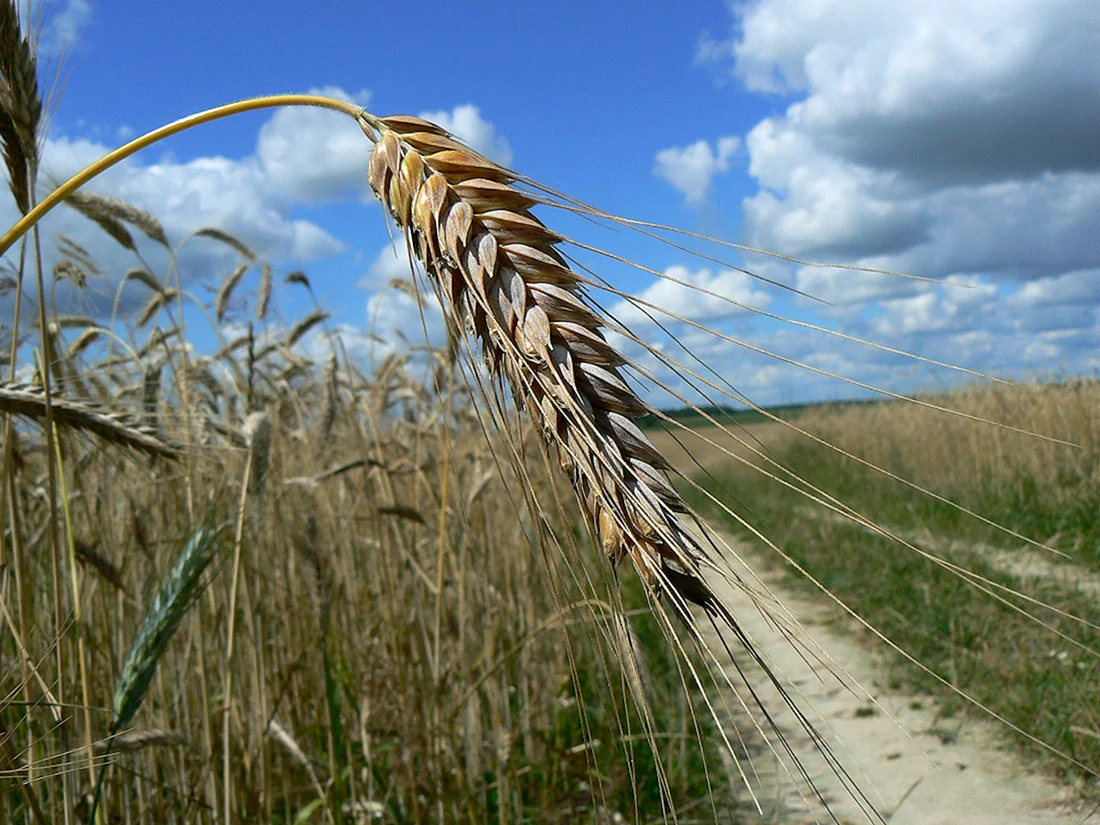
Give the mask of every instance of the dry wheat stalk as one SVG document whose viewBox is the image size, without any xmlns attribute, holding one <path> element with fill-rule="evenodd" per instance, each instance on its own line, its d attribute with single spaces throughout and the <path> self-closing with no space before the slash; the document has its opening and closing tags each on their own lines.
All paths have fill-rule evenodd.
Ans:
<svg viewBox="0 0 1100 825">
<path fill-rule="evenodd" d="M 67 258 L 61 260 L 54 266 L 53 275 L 56 280 L 69 280 L 79 289 L 83 289 L 87 287 L 89 277 L 87 272 L 76 262 Z"/>
<path fill-rule="evenodd" d="M 67 198 L 66 203 L 82 215 L 95 223 L 122 247 L 131 251 L 137 251 L 132 235 L 121 220 L 111 211 L 103 209 L 98 196 L 79 190 Z"/>
<path fill-rule="evenodd" d="M 54 420 L 59 425 L 71 429 L 92 433 L 109 442 L 150 454 L 175 459 L 179 454 L 180 448 L 144 425 L 133 420 L 129 416 L 108 411 L 99 405 L 87 402 L 80 402 L 55 395 L 51 398 Z M 46 412 L 45 392 L 42 388 L 26 384 L 6 382 L 0 382 L 0 412 L 23 416 L 37 421 L 45 420 Z"/>
<path fill-rule="evenodd" d="M 547 442 L 556 447 L 561 466 L 569 474 L 597 538 L 615 566 L 628 556 L 652 593 L 674 592 L 677 611 L 686 618 L 684 599 L 716 611 L 722 608 L 700 574 L 705 551 L 679 522 L 687 507 L 663 474 L 669 465 L 631 420 L 650 410 L 625 381 L 619 368 L 626 361 L 608 344 L 601 331 L 606 322 L 589 306 L 580 279 L 555 247 L 563 239 L 530 213 L 534 199 L 511 185 L 517 176 L 454 140 L 445 130 L 420 118 L 406 117 L 377 118 L 364 112 L 359 124 L 375 145 L 369 168 L 370 185 L 405 233 L 411 249 L 427 270 L 451 318 L 463 317 L 481 344 L 483 357 L 492 372 L 506 375 L 517 402 L 539 422 Z"/>
<path fill-rule="evenodd" d="M 163 294 L 166 288 L 157 278 L 145 269 L 135 268 L 128 271 L 122 279 L 122 285 L 131 280 L 136 280 L 158 293 Z"/>
<path fill-rule="evenodd" d="M 310 282 L 307 275 L 301 271 L 293 271 L 286 276 L 284 280 L 285 284 L 290 284 L 295 283 L 303 285 L 307 289 L 311 290 Z"/>
<path fill-rule="evenodd" d="M 283 345 L 288 349 L 293 347 L 307 333 L 314 327 L 323 322 L 329 318 L 329 313 L 320 310 L 316 310 L 293 327 L 284 340 Z"/>
<path fill-rule="evenodd" d="M 248 487 L 250 493 L 257 494 L 263 491 L 270 462 L 272 431 L 270 417 L 266 411 L 251 412 L 246 419 L 242 428 L 244 437 L 249 449 Z"/>
<path fill-rule="evenodd" d="M 71 360 L 84 351 L 102 335 L 102 329 L 97 326 L 91 327 L 85 329 L 70 347 L 66 355 L 66 360 Z"/>
<path fill-rule="evenodd" d="M 74 544 L 74 559 L 83 566 L 95 570 L 98 575 L 120 591 L 125 592 L 121 571 L 105 556 L 98 552 L 94 546 L 77 540 Z"/>
<path fill-rule="evenodd" d="M 152 297 L 139 314 L 136 323 L 139 328 L 148 324 L 160 311 L 168 306 L 177 298 L 178 292 L 176 289 L 166 289 Z"/>
<path fill-rule="evenodd" d="M 159 428 L 157 412 L 158 402 L 161 386 L 161 375 L 164 364 L 157 364 L 146 369 L 143 377 L 142 400 L 142 422 L 151 431 L 156 432 Z"/>
</svg>

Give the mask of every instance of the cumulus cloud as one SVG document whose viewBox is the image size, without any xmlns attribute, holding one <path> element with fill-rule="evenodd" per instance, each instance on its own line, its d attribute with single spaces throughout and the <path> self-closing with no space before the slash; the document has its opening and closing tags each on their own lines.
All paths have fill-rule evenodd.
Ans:
<svg viewBox="0 0 1100 825">
<path fill-rule="evenodd" d="M 40 53 L 52 57 L 62 57 L 68 54 L 83 33 L 92 17 L 92 5 L 86 0 L 68 0 L 63 4 L 47 4 L 43 27 L 39 44 Z M 32 19 L 41 12 L 42 0 L 36 0 L 32 5 Z"/>
<path fill-rule="evenodd" d="M 277 111 L 262 127 L 257 146 L 256 159 L 272 186 L 308 202 L 332 201 L 355 195 L 374 200 L 368 189 L 367 169 L 373 147 L 354 122 L 333 112 L 312 108 L 288 108 Z M 495 126 L 483 118 L 477 105 L 464 104 L 447 111 L 424 112 L 419 116 L 437 123 L 486 156 L 505 165 L 509 165 L 514 157 L 508 141 L 496 133 Z M 352 95 L 337 87 L 323 87 L 314 92 L 351 101 L 363 106 L 369 105 L 371 94 L 366 89 Z"/>
<path fill-rule="evenodd" d="M 1100 66 L 1093 58 L 1100 45 L 1100 7 L 1086 0 L 1053 4 L 1016 1 L 959 4 L 936 0 L 907 4 L 766 0 L 746 9 L 738 37 L 728 46 L 733 72 L 752 88 L 797 95 L 784 114 L 762 120 L 746 137 L 751 171 L 762 191 L 746 203 L 746 216 L 755 241 L 788 251 L 846 258 L 892 256 L 934 274 L 1015 269 L 1024 278 L 1089 263 L 1081 227 L 1100 215 L 1096 189 L 1100 182 Z"/>
<path fill-rule="evenodd" d="M 367 169 L 372 147 L 354 121 L 337 113 L 316 108 L 296 107 L 277 110 L 260 130 L 255 156 L 260 168 L 272 187 L 310 202 L 335 200 L 354 195 L 368 195 Z M 369 91 L 363 90 L 353 95 L 337 87 L 325 87 L 311 91 L 368 106 L 371 96 Z"/>
<path fill-rule="evenodd" d="M 369 265 L 366 273 L 358 282 L 358 286 L 369 291 L 374 291 L 383 289 L 396 279 L 409 279 L 414 271 L 408 248 L 404 242 L 403 238 L 395 237 L 387 247 L 382 249 Z"/>
<path fill-rule="evenodd" d="M 715 147 L 704 139 L 685 147 L 670 147 L 657 152 L 654 173 L 668 182 L 684 195 L 686 203 L 693 206 L 698 206 L 705 202 L 710 192 L 713 180 L 718 175 L 729 171 L 732 160 L 741 144 L 740 139 L 734 135 L 718 138 Z"/>
<path fill-rule="evenodd" d="M 271 261 L 312 261 L 339 253 L 345 246 L 317 224 L 294 216 L 295 201 L 273 185 L 253 156 L 239 161 L 221 157 L 201 157 L 186 162 L 164 157 L 149 164 L 135 158 L 124 162 L 96 179 L 93 190 L 148 210 L 162 223 L 171 242 L 178 243 L 199 228 L 212 226 L 234 235 L 260 255 Z M 108 278 L 92 282 L 89 291 L 77 296 L 64 287 L 58 296 L 63 310 L 66 300 L 79 300 L 82 312 L 104 312 L 110 307 L 120 274 L 141 263 L 131 252 L 124 250 L 95 225 L 69 208 L 59 207 L 43 221 L 45 264 L 50 269 L 58 256 L 51 239 L 64 235 L 86 249 Z M 52 181 L 63 180 L 111 149 L 97 142 L 62 138 L 46 140 L 43 149 L 42 189 L 48 189 Z M 228 257 L 227 248 L 207 241 L 186 244 L 179 262 L 185 281 L 208 277 L 221 278 Z M 168 269 L 168 254 L 136 231 L 132 233 L 151 265 L 160 272 Z M 11 226 L 19 217 L 11 196 L 0 199 L 0 221 Z M 11 250 L 6 257 L 11 261 L 16 252 Z"/>
<path fill-rule="evenodd" d="M 254 152 L 240 159 L 209 156 L 182 161 L 167 155 L 155 160 L 129 159 L 98 178 L 91 188 L 148 210 L 161 221 L 174 244 L 201 227 L 215 227 L 234 235 L 267 260 L 277 263 L 317 261 L 346 251 L 344 243 L 321 226 L 296 214 L 300 207 L 368 196 L 367 169 L 372 145 L 351 120 L 320 109 L 278 109 L 260 128 Z M 139 263 L 90 222 L 67 208 L 56 209 L 43 224 L 46 238 L 64 234 L 88 250 L 106 272 L 121 273 Z M 112 148 L 95 141 L 61 136 L 46 141 L 43 152 L 43 187 L 65 179 Z M 505 162 L 512 160 L 508 144 L 471 104 L 435 115 L 477 148 Z M 186 280 L 220 275 L 227 256 L 226 248 L 211 242 L 188 244 L 179 265 Z M 398 257 L 376 263 L 375 288 L 409 272 L 403 243 L 396 245 Z M 92 284 L 101 294 L 80 296 L 82 312 L 102 311 L 111 304 L 117 282 Z M 168 266 L 166 253 L 134 234 L 155 269 Z M 352 94 L 334 87 L 315 91 L 366 105 L 371 96 L 367 90 Z M 0 220 L 12 224 L 18 217 L 10 197 L 0 197 Z M 75 297 L 66 286 L 59 294 L 62 306 Z"/>
<path fill-rule="evenodd" d="M 433 347 L 446 346 L 447 332 L 439 300 L 423 277 L 415 277 L 407 248 L 401 238 L 397 238 L 383 247 L 368 266 L 366 273 L 356 284 L 367 292 L 365 325 L 356 335 L 344 334 L 345 340 L 351 340 L 363 367 L 371 368 L 393 352 L 409 351 L 409 347 L 427 343 Z M 393 281 L 412 281 L 419 289 L 419 300 L 406 292 L 391 286 Z M 417 272 L 421 272 L 420 265 L 416 264 Z"/>
<path fill-rule="evenodd" d="M 437 297 L 430 291 L 420 296 L 419 300 L 404 292 L 394 289 L 384 289 L 370 296 L 366 306 L 366 330 L 370 337 L 368 351 L 372 362 L 377 363 L 392 352 L 406 350 L 411 345 L 428 343 L 431 347 L 444 347 L 447 342 L 447 334 L 442 308 Z"/>
<path fill-rule="evenodd" d="M 636 297 L 668 312 L 696 322 L 711 322 L 748 312 L 747 307 L 766 309 L 770 304 L 771 296 L 759 288 L 752 277 L 740 271 L 724 270 L 715 273 L 706 268 L 693 271 L 683 266 L 672 266 L 665 271 L 666 279 L 657 279 Z M 626 326 L 638 326 L 653 323 L 651 318 L 668 323 L 670 316 L 623 300 L 612 306 L 611 313 Z"/>
<path fill-rule="evenodd" d="M 1029 0 L 983 0 L 967 3 L 927 0 L 902 6 L 867 1 L 808 3 L 803 0 L 769 0 L 746 14 L 742 37 L 734 48 L 735 70 L 751 86 L 809 93 L 796 110 L 801 122 L 834 152 L 859 164 L 904 170 L 910 176 L 940 182 L 982 180 L 1059 170 L 1099 168 L 1100 160 L 1090 138 L 1100 126 L 1100 68 L 1094 58 L 1100 39 L 1100 9 L 1088 0 L 1040 4 Z"/>
<path fill-rule="evenodd" d="M 479 107 L 471 104 L 455 106 L 451 111 L 432 111 L 421 113 L 421 117 L 436 123 L 453 134 L 469 146 L 492 160 L 509 167 L 513 159 L 513 152 L 507 139 L 497 135 L 494 125 L 482 118 Z"/>
<path fill-rule="evenodd" d="M 793 267 L 796 286 L 833 304 L 822 310 L 845 330 L 951 362 L 992 371 L 1035 368 L 1089 369 L 1097 337 L 1100 259 L 1095 230 L 1100 223 L 1100 73 L 1100 6 L 1090 0 L 1042 3 L 1031 0 L 924 0 L 900 5 L 861 0 L 762 0 L 733 6 L 733 37 L 704 40 L 698 56 L 741 85 L 784 104 L 784 110 L 757 123 L 744 137 L 749 172 L 760 188 L 743 202 L 746 242 L 795 256 L 905 271 L 966 284 L 967 288 L 843 271 Z M 873 375 L 881 353 L 848 364 L 860 374 Z M 784 343 L 797 353 L 803 346 L 792 339 Z M 899 366 L 884 355 L 880 366 Z"/>
</svg>

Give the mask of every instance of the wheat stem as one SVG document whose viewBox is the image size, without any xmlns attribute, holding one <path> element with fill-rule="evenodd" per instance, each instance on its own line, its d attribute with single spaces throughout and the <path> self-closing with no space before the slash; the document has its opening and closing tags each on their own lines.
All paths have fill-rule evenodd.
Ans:
<svg viewBox="0 0 1100 825">
<path fill-rule="evenodd" d="M 0 255 L 4 254 L 20 238 L 49 212 L 75 191 L 108 169 L 136 153 L 165 139 L 200 125 L 247 112 L 290 106 L 319 107 L 341 112 L 357 118 L 363 110 L 359 105 L 334 98 L 311 94 L 284 94 L 252 98 L 213 108 L 178 120 L 143 135 L 116 149 L 89 165 L 58 187 L 33 208 L 0 239 Z"/>
<path fill-rule="evenodd" d="M 77 636 L 77 650 L 82 699 L 85 745 L 88 757 L 88 769 L 90 782 L 94 785 L 95 776 L 90 694 L 83 618 L 82 601 L 80 595 L 80 575 L 77 568 L 75 543 L 72 514 L 64 469 L 64 464 L 56 428 L 54 432 L 54 442 L 57 447 L 57 468 L 61 494 L 63 515 L 65 520 L 70 583 L 73 601 L 73 612 Z"/>
<path fill-rule="evenodd" d="M 29 766 L 25 768 L 20 764 L 19 756 L 12 744 L 12 737 L 0 718 L 0 754 L 10 767 L 11 773 L 19 787 L 31 810 L 35 825 L 47 825 L 48 821 L 33 788 Z"/>
<path fill-rule="evenodd" d="M 442 427 L 442 463 L 440 475 L 441 480 L 436 585 L 437 589 L 434 625 L 434 678 L 438 689 L 441 670 L 442 646 L 441 635 L 444 593 L 446 550 L 447 543 L 446 534 L 448 499 L 448 489 L 451 472 L 452 447 L 448 427 Z M 445 414 L 449 420 L 452 410 L 453 392 L 448 391 L 445 409 Z"/>
<path fill-rule="evenodd" d="M 39 297 L 39 317 L 43 348 L 42 352 L 35 352 L 42 380 L 45 418 L 48 509 L 47 531 L 49 540 L 54 607 L 54 647 L 57 671 L 57 694 L 59 702 L 64 703 L 64 689 L 65 677 L 62 639 L 64 634 L 63 580 L 63 569 L 58 531 L 57 486 L 57 470 L 54 457 L 59 458 L 55 436 L 54 412 L 52 402 L 49 351 L 46 347 L 48 331 L 46 325 L 45 304 L 41 297 L 44 293 L 38 232 L 35 226 L 33 242 L 36 254 Z M 70 776 L 66 772 L 62 777 L 62 792 L 66 824 L 71 820 L 70 790 Z M 63 718 L 58 730 L 63 750 L 68 751 L 69 726 L 67 718 Z"/>
<path fill-rule="evenodd" d="M 224 823 L 231 823 L 231 791 L 230 730 L 232 715 L 232 704 L 233 674 L 232 660 L 234 645 L 236 609 L 239 586 L 242 542 L 247 500 L 253 469 L 258 451 L 264 448 L 256 438 L 250 438 L 249 448 L 241 483 L 233 545 L 233 555 L 227 623 L 227 636 L 225 656 L 223 728 L 223 763 Z"/>
</svg>

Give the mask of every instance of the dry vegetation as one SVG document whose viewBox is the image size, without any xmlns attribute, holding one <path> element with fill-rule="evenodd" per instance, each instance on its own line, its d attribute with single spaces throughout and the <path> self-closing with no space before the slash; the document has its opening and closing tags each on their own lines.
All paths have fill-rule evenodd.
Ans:
<svg viewBox="0 0 1100 825">
<path fill-rule="evenodd" d="M 0 411 L 4 412 L 3 501 L 6 528 L 0 538 L 0 783 L 0 822 L 106 820 L 145 822 L 519 822 L 715 820 L 725 806 L 718 748 L 743 756 L 717 729 L 718 707 L 755 702 L 752 685 L 726 681 L 699 632 L 709 622 L 740 654 L 765 664 L 711 588 L 724 576 L 792 634 L 779 605 L 748 582 L 733 582 L 713 534 L 697 539 L 690 510 L 667 478 L 672 467 L 633 422 L 650 411 L 627 379 L 641 374 L 607 343 L 603 331 L 616 328 L 586 296 L 596 284 L 570 267 L 561 237 L 530 212 L 541 203 L 607 219 L 473 153 L 436 125 L 411 117 L 378 118 L 345 102 L 296 95 L 240 103 L 192 117 L 136 141 L 125 152 L 213 118 L 283 102 L 325 106 L 354 117 L 374 146 L 369 181 L 421 265 L 424 283 L 400 282 L 394 288 L 437 291 L 451 332 L 449 346 L 394 355 L 368 374 L 349 361 L 320 306 L 294 322 L 277 315 L 283 290 L 312 290 L 304 272 L 278 273 L 240 240 L 214 227 L 175 240 L 148 211 L 78 188 L 125 154 L 115 153 L 35 204 L 40 110 L 32 39 L 23 35 L 13 1 L 0 1 L 0 140 L 23 225 L 3 238 L 4 251 L 46 210 L 63 202 L 96 224 L 135 258 L 127 273 L 107 272 L 73 239 L 26 237 L 7 289 L 13 304 L 8 382 L 0 384 Z M 59 314 L 53 302 L 62 279 L 80 290 L 103 275 L 146 302 L 125 324 Z M 210 298 L 190 293 L 177 265 L 181 248 L 196 243 L 221 245 L 227 266 L 208 275 Z M 1002 430 L 986 430 L 1002 452 L 976 445 L 975 460 L 1004 468 L 1026 454 Z M 197 317 L 205 317 L 220 348 L 203 354 L 193 348 Z M 50 281 L 40 264 L 41 243 L 55 243 L 60 256 Z M 906 428 L 903 416 L 886 414 L 874 429 Z M 1039 456 L 1035 479 L 1062 464 Z M 907 466 L 919 484 L 941 482 Z M 1031 414 L 1025 405 L 992 417 Z M 797 753 L 785 761 L 797 777 Z"/>
<path fill-rule="evenodd" d="M 1100 417 L 1100 385 L 1094 380 L 1006 385 L 977 385 L 946 394 L 924 396 L 921 401 L 1005 426 L 976 425 L 969 419 L 902 402 L 808 407 L 791 422 L 817 441 L 775 423 L 749 425 L 747 441 L 758 438 L 771 458 L 794 473 L 799 483 L 787 488 L 725 455 L 708 459 L 702 487 L 719 498 L 737 497 L 748 502 L 744 522 L 728 518 L 732 530 L 752 541 L 747 525 L 775 539 L 778 549 L 798 567 L 791 580 L 807 587 L 807 574 L 919 663 L 889 656 L 894 686 L 925 690 L 941 698 L 945 717 L 969 709 L 964 694 L 1027 734 L 1005 740 L 1095 797 L 1095 774 L 1100 768 L 1100 673 L 1096 666 L 1100 612 L 1096 607 L 1100 499 L 1096 474 Z M 694 490 L 688 501 L 721 517 L 706 496 Z M 735 442 L 732 449 L 756 466 L 765 462 Z M 705 429 L 684 440 L 689 449 L 713 432 Z M 784 565 L 776 555 L 753 556 L 757 562 Z"/>
<path fill-rule="evenodd" d="M 626 739 L 642 730 L 625 700 L 618 660 L 630 639 L 617 629 L 611 604 L 593 602 L 588 577 L 599 583 L 605 573 L 582 554 L 564 561 L 557 548 L 582 530 L 571 510 L 537 525 L 508 493 L 523 488 L 547 501 L 556 495 L 529 438 L 518 444 L 533 471 L 521 482 L 491 454 L 462 390 L 450 384 L 446 353 L 431 353 L 449 390 L 432 394 L 394 357 L 371 376 L 303 360 L 281 348 L 261 360 L 247 357 L 260 346 L 248 340 L 216 359 L 201 359 L 187 367 L 194 417 L 206 423 L 194 463 L 132 453 L 132 439 L 59 417 L 60 483 L 66 491 L 58 591 L 48 548 L 44 441 L 33 431 L 16 428 L 9 503 L 26 528 L 15 532 L 3 599 L 13 623 L 5 640 L 3 719 L 10 748 L 5 774 L 11 791 L 28 776 L 48 821 L 62 821 L 66 804 L 84 815 L 93 780 L 87 756 L 101 766 L 108 734 L 118 727 L 106 783 L 108 815 L 149 822 L 216 820 L 226 804 L 234 820 L 293 821 L 304 812 L 340 822 L 374 817 L 391 821 L 555 820 L 607 805 L 634 806 Z M 200 523 L 222 529 L 192 611 L 164 652 L 141 709 L 130 714 L 115 694 L 135 677 L 123 664 L 153 599 Z M 160 345 L 149 359 L 110 366 L 68 361 L 64 372 L 106 388 L 116 410 L 144 397 L 143 415 L 164 430 L 180 431 L 180 383 L 146 391 L 164 359 L 183 360 L 180 348 Z M 656 647 L 643 665 L 651 689 L 667 698 L 657 724 L 679 732 L 692 725 L 669 654 Z M 690 769 L 699 756 L 691 749 L 666 749 L 666 767 L 679 796 L 706 792 Z M 5 793 L 4 817 L 20 822 L 29 801 Z M 660 807 L 651 781 L 640 781 L 643 805 Z M 54 598 L 60 600 L 61 633 L 53 628 Z M 269 424 L 266 436 L 255 425 L 257 409 Z M 650 758 L 642 756 L 634 769 L 651 772 Z"/>
<path fill-rule="evenodd" d="M 87 191 L 67 191 L 64 201 L 134 255 L 134 269 L 113 277 L 70 237 L 56 239 L 61 258 L 48 285 L 35 233 L 6 287 L 14 307 L 10 381 L 0 386 L 5 429 L 1 604 L 4 608 L 0 750 L 3 821 L 91 821 L 98 814 L 130 821 L 569 821 L 579 817 L 644 820 L 681 805 L 713 811 L 721 802 L 704 765 L 711 738 L 680 672 L 687 660 L 661 642 L 670 629 L 646 609 L 664 573 L 702 599 L 696 546 L 672 513 L 683 505 L 655 466 L 659 459 L 628 419 L 646 409 L 627 386 L 550 233 L 525 211 L 531 201 L 505 185 L 509 176 L 428 123 L 411 119 L 378 120 L 354 110 L 378 147 L 370 176 L 380 195 L 407 229 L 434 283 L 449 289 L 450 348 L 392 356 L 367 376 L 347 361 L 320 308 L 292 325 L 274 320 L 275 272 L 239 239 L 212 227 L 175 242 L 148 211 Z M 33 41 L 22 33 L 14 2 L 0 8 L 0 131 L 16 204 L 29 214 L 37 179 L 37 117 L 23 117 L 28 95 L 37 103 Z M 81 291 L 102 277 L 146 296 L 127 331 L 56 311 L 56 286 L 64 278 Z M 181 281 L 177 256 L 188 243 L 221 243 L 230 261 L 210 302 L 195 297 Z M 588 523 L 614 558 L 633 555 L 648 585 L 615 582 L 610 568 L 586 551 Z M 473 325 L 489 369 L 461 381 L 459 354 L 464 322 Z M 196 354 L 184 323 L 197 303 L 223 346 L 214 354 Z M 539 411 L 540 429 L 524 424 L 502 388 L 506 378 L 519 401 Z M 300 345 L 310 332 L 327 353 L 318 363 Z M 308 275 L 294 271 L 282 289 L 310 289 Z M 37 305 L 38 327 L 23 323 L 22 308 Z M 570 481 L 589 513 L 581 519 Z M 148 264 L 149 243 L 164 272 Z"/>
<path fill-rule="evenodd" d="M 819 417 L 810 428 L 825 440 L 1003 524 L 1008 524 L 1047 544 L 1072 552 L 1077 560 L 1094 565 L 1100 561 L 1095 545 L 1100 484 L 1100 382 L 1075 380 L 1045 382 L 1012 386 L 978 385 L 935 399 L 968 416 L 1000 422 L 1023 432 L 989 426 L 976 426 L 969 420 L 899 403 L 857 406 Z M 1036 438 L 1028 433 L 1043 434 L 1072 444 Z"/>
</svg>

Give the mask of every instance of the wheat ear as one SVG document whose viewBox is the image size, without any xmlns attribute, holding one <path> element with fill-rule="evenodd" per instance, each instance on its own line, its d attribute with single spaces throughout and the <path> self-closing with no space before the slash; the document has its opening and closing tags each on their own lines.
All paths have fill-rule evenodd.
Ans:
<svg viewBox="0 0 1100 825">
<path fill-rule="evenodd" d="M 38 133 L 42 112 L 42 101 L 39 92 L 35 51 L 32 39 L 23 34 L 19 10 L 16 3 L 7 0 L 0 4 L 0 145 L 9 174 L 9 181 L 13 196 L 20 211 L 25 214 L 32 205 L 32 187 L 39 160 Z"/>
<path fill-rule="evenodd" d="M 110 412 L 95 403 L 71 400 L 54 394 L 51 400 L 54 421 L 58 426 L 91 433 L 107 441 L 152 455 L 173 459 L 178 457 L 181 449 L 151 428 L 126 415 Z M 20 383 L 0 382 L 0 412 L 17 415 L 43 422 L 46 417 L 46 398 L 44 390 L 40 387 Z"/>
<path fill-rule="evenodd" d="M 205 575 L 215 557 L 219 531 L 201 527 L 191 538 L 183 550 L 176 564 L 161 584 L 156 596 L 146 613 L 140 630 L 119 676 L 113 701 L 113 719 L 93 797 L 88 823 L 94 823 L 107 765 L 107 758 L 112 750 L 118 733 L 132 721 L 145 698 L 159 662 L 185 616 L 202 591 Z"/>
<path fill-rule="evenodd" d="M 447 316 L 464 319 L 480 343 L 485 362 L 493 373 L 504 372 L 518 404 L 540 423 L 546 441 L 555 448 L 562 468 L 568 473 L 597 538 L 614 566 L 628 556 L 653 595 L 675 592 L 677 611 L 686 617 L 684 599 L 717 611 L 720 604 L 700 574 L 705 552 L 678 520 L 688 509 L 663 474 L 670 465 L 631 420 L 650 411 L 619 371 L 626 360 L 608 344 L 601 330 L 606 324 L 588 302 L 580 279 L 556 247 L 563 239 L 529 212 L 536 200 L 513 186 L 518 176 L 459 143 L 439 126 L 415 117 L 377 118 L 365 112 L 358 118 L 362 129 L 375 144 L 369 167 L 370 185 L 406 235 L 411 250 L 422 263 L 444 301 Z"/>
</svg>

